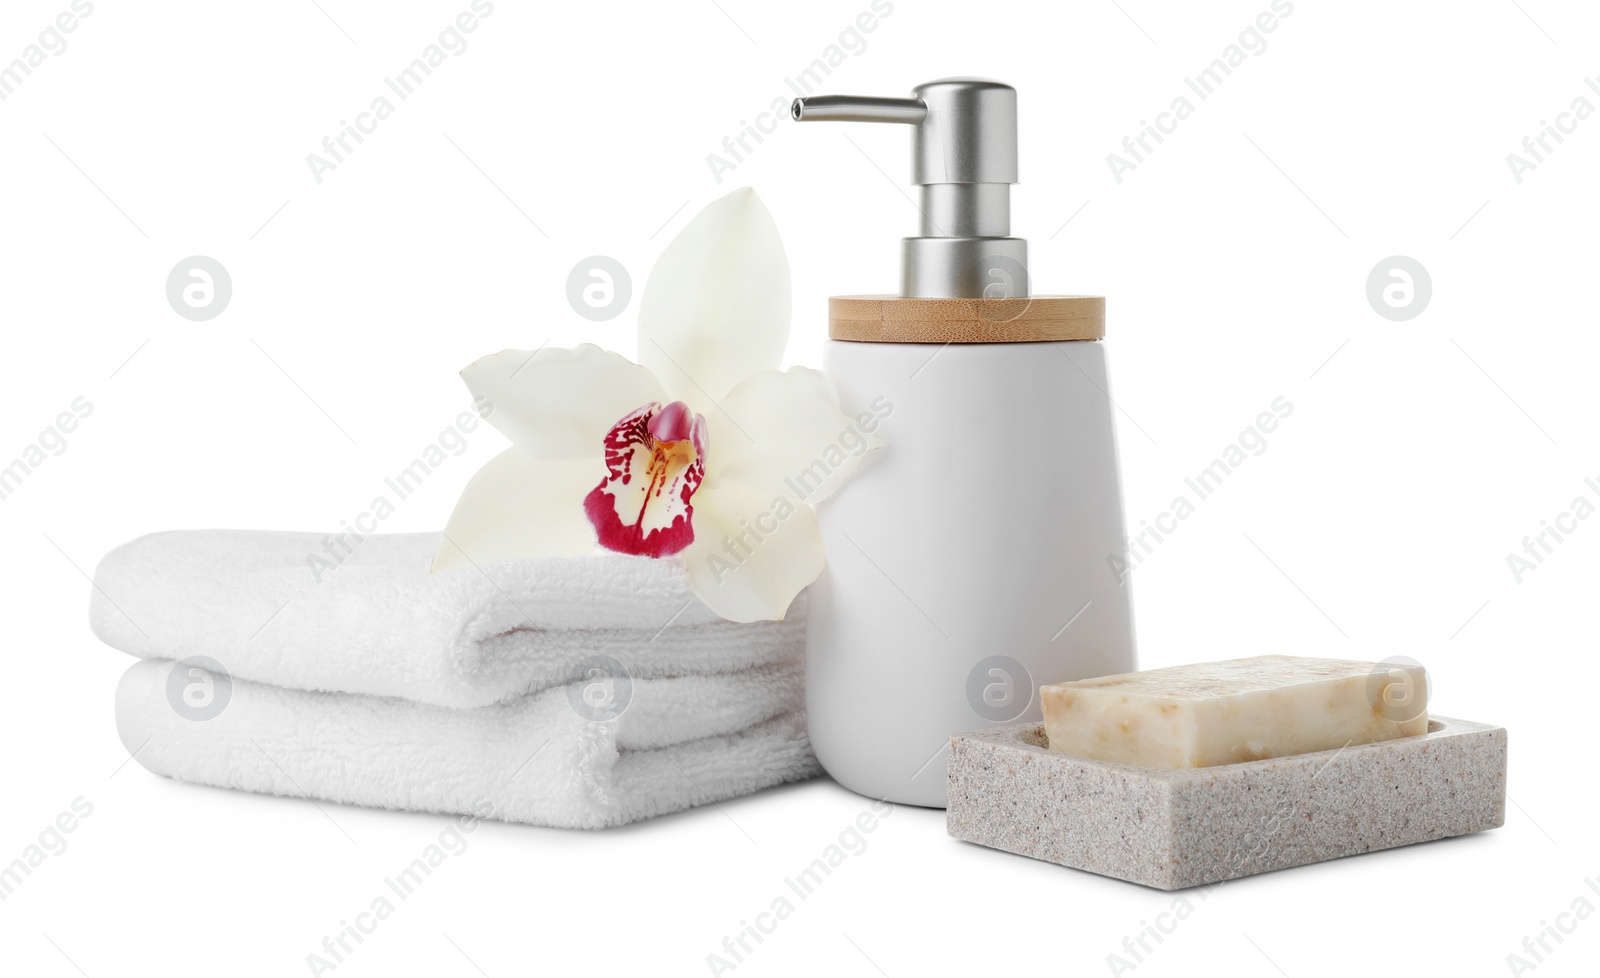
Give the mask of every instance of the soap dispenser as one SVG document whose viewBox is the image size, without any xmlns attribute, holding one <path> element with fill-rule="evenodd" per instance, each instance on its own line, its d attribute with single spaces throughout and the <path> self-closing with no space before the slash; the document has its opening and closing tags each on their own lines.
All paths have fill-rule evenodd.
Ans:
<svg viewBox="0 0 1600 978">
<path fill-rule="evenodd" d="M 1010 236 L 1010 187 L 1018 181 L 1016 90 L 1004 83 L 951 77 L 917 86 L 909 99 L 822 95 L 793 101 L 793 120 L 893 123 L 911 129 L 912 181 L 920 189 L 920 235 L 902 239 L 899 294 L 832 296 L 824 361 L 847 415 L 872 418 L 884 444 L 819 510 L 828 566 L 810 590 L 807 647 L 807 707 L 811 741 L 822 765 L 840 784 L 864 795 L 917 806 L 945 807 L 947 739 L 957 732 L 1041 718 L 1038 685 L 1133 671 L 1135 656 L 1130 596 L 1120 563 L 1125 551 L 1124 522 L 1105 355 L 1103 297 L 1033 294 L 1025 240 Z"/>
</svg>

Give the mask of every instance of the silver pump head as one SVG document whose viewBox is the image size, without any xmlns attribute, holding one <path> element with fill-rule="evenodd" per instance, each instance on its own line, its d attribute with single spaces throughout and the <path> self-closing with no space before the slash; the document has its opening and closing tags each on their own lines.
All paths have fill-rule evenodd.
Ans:
<svg viewBox="0 0 1600 978">
<path fill-rule="evenodd" d="M 903 239 L 900 295 L 908 297 L 941 298 L 1014 298 L 1030 296 L 1025 239 L 1010 237 L 1009 187 L 1018 181 L 1016 90 L 1004 83 L 975 78 L 945 78 L 916 86 L 910 99 L 830 95 L 794 99 L 790 110 L 793 120 L 900 123 L 912 126 L 912 182 L 920 187 L 920 236 Z"/>
</svg>

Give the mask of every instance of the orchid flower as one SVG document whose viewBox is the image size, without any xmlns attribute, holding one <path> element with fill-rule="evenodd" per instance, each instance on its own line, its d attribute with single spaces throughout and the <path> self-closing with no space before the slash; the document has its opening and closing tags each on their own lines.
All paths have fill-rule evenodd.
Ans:
<svg viewBox="0 0 1600 978">
<path fill-rule="evenodd" d="M 788 339 L 791 297 L 787 260 L 772 217 L 753 191 L 742 188 L 710 204 L 666 247 L 649 276 L 638 315 L 639 364 L 588 343 L 572 349 L 508 350 L 470 364 L 461 374 L 489 420 L 514 443 L 471 478 L 450 518 L 433 562 L 435 573 L 517 558 L 576 556 L 603 550 L 679 562 L 697 596 L 718 615 L 738 622 L 782 618 L 795 596 L 821 573 L 825 554 L 812 507 L 854 472 L 869 449 L 879 446 L 871 414 L 855 420 L 842 414 L 834 386 L 820 371 L 802 367 L 778 370 Z"/>
</svg>

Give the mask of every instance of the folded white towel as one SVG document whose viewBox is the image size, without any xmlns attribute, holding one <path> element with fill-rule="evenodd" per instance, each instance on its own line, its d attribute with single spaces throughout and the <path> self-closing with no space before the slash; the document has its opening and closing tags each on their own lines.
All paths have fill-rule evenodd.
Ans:
<svg viewBox="0 0 1600 978">
<path fill-rule="evenodd" d="M 172 661 L 149 659 L 131 666 L 119 685 L 116 701 L 117 727 L 124 746 L 150 771 L 186 782 L 394 809 L 466 814 L 558 827 L 602 828 L 684 809 L 818 774 L 804 726 L 802 665 L 798 662 L 758 667 L 723 675 L 633 680 L 626 695 L 617 690 L 618 717 L 598 722 L 573 706 L 584 690 L 558 687 L 477 709 L 454 709 L 384 697 L 287 689 L 233 677 L 221 713 L 205 721 L 186 718 L 168 699 Z"/>
<path fill-rule="evenodd" d="M 96 570 L 90 624 L 105 643 L 139 657 L 176 659 L 203 654 L 218 661 L 234 677 L 289 688 L 394 696 L 441 706 L 472 707 L 501 702 L 570 681 L 573 668 L 590 656 L 607 656 L 636 679 L 725 673 L 795 659 L 804 653 L 804 595 L 781 623 L 734 624 L 720 620 L 695 598 L 672 562 L 616 554 L 504 562 L 434 575 L 428 571 L 438 534 L 375 535 L 328 544 L 325 535 L 213 529 L 159 533 L 132 541 L 107 555 Z"/>
</svg>

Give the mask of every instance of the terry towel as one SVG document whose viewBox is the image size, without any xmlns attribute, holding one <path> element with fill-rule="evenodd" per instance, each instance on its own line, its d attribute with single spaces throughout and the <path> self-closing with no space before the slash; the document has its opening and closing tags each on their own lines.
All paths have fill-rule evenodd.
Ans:
<svg viewBox="0 0 1600 978">
<path fill-rule="evenodd" d="M 601 828 L 727 798 L 820 773 L 806 734 L 803 701 L 804 596 L 782 622 L 726 623 L 701 606 L 671 563 L 621 555 L 505 562 L 433 576 L 428 569 L 437 534 L 376 535 L 333 548 L 318 534 L 247 531 L 177 531 L 142 537 L 108 554 L 95 574 L 90 623 L 106 643 L 140 658 L 119 684 L 116 703 L 118 732 L 130 753 L 154 773 L 196 783 L 389 808 L 458 813 L 562 827 Z M 216 660 L 226 672 L 226 706 L 209 719 L 191 719 L 173 705 L 188 678 L 172 676 L 175 661 L 193 656 Z M 617 711 L 590 709 L 586 669 L 597 661 L 626 679 Z"/>
<path fill-rule="evenodd" d="M 783 622 L 729 623 L 699 603 L 672 562 L 618 554 L 502 562 L 435 575 L 428 572 L 438 534 L 370 535 L 345 552 L 315 533 L 217 530 L 163 532 L 137 539 L 107 554 L 96 571 L 91 602 L 91 627 L 106 644 L 138 657 L 172 659 L 203 655 L 218 660 L 231 676 L 293 688 L 393 696 L 443 706 L 469 707 L 491 704 L 564 683 L 582 659 L 604 655 L 636 678 L 718 674 L 786 661 L 802 654 L 804 595 Z M 328 570 L 329 550 L 343 561 Z"/>
<path fill-rule="evenodd" d="M 763 667 L 726 676 L 635 680 L 620 715 L 603 723 L 584 718 L 571 701 L 582 692 L 559 686 L 500 705 L 459 710 L 392 698 L 286 689 L 246 680 L 231 680 L 226 707 L 215 717 L 201 722 L 181 716 L 167 698 L 171 661 L 145 660 L 131 667 L 118 685 L 116 707 L 118 732 L 128 751 L 154 773 L 198 784 L 394 809 L 461 814 L 567 828 L 602 828 L 669 813 L 818 774 L 800 706 L 804 687 L 798 664 Z"/>
</svg>

